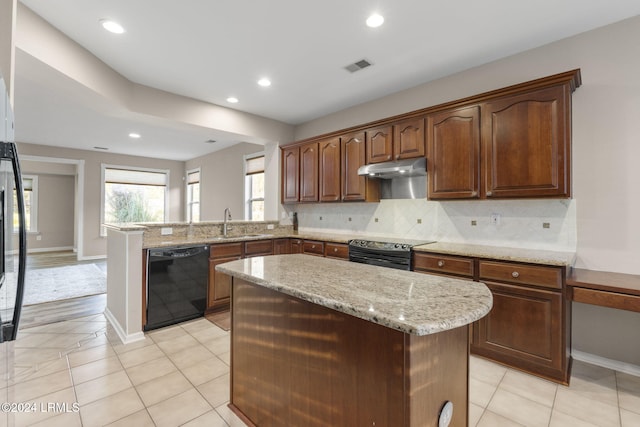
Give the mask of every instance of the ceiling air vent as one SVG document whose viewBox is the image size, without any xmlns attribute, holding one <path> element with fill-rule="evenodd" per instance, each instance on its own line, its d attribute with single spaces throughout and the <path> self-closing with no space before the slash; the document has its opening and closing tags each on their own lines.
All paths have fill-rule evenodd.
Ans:
<svg viewBox="0 0 640 427">
<path fill-rule="evenodd" d="M 212 144 L 217 142 L 218 141 L 211 139 L 209 139 L 205 141 L 205 143 Z"/>
<path fill-rule="evenodd" d="M 365 59 L 356 62 L 345 67 L 344 68 L 348 71 L 352 73 L 363 69 L 368 67 L 372 65 L 372 63 Z"/>
</svg>

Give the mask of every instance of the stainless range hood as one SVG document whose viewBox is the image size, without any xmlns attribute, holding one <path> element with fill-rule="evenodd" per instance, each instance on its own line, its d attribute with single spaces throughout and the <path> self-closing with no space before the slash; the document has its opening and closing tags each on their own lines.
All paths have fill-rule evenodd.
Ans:
<svg viewBox="0 0 640 427">
<path fill-rule="evenodd" d="M 364 165 L 358 169 L 358 175 L 366 175 L 372 177 L 384 179 L 392 179 L 402 177 L 422 176 L 426 175 L 426 157 L 421 157 L 419 158 L 409 159 Z"/>
<path fill-rule="evenodd" d="M 358 174 L 381 179 L 380 185 L 381 199 L 415 199 L 426 198 L 426 157 L 408 159 L 367 165 L 363 166 L 358 169 Z"/>
</svg>

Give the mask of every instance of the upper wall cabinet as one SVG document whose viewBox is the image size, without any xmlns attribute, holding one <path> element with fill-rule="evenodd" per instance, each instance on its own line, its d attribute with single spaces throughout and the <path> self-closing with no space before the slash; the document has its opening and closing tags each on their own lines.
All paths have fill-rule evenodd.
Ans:
<svg viewBox="0 0 640 427">
<path fill-rule="evenodd" d="M 485 103 L 482 106 L 482 130 L 484 191 L 487 198 L 523 197 L 570 197 L 571 112 L 570 105 L 571 93 L 567 85 L 559 85 Z"/>
<path fill-rule="evenodd" d="M 319 145 L 317 141 L 300 146 L 300 202 L 317 202 L 319 199 L 318 192 L 319 188 L 318 181 L 318 172 L 319 160 L 318 149 Z"/>
<path fill-rule="evenodd" d="M 342 201 L 378 201 L 380 196 L 380 185 L 379 181 L 368 177 L 358 175 L 358 169 L 366 164 L 365 132 L 361 131 L 341 136 L 342 166 Z"/>
<path fill-rule="evenodd" d="M 424 117 L 404 120 L 387 125 L 365 130 L 367 164 L 377 163 L 395 160 L 420 157 L 424 157 L 425 153 Z"/>
<path fill-rule="evenodd" d="M 459 108 L 432 114 L 427 117 L 427 123 L 428 135 L 427 140 L 428 152 L 427 156 L 428 194 L 430 199 L 445 199 L 478 198 L 480 193 L 480 106 L 472 106 L 471 107 Z"/>
<path fill-rule="evenodd" d="M 392 160 L 393 156 L 393 130 L 392 126 L 384 126 L 365 130 L 366 146 L 366 154 L 367 164 L 384 162 Z"/>
<path fill-rule="evenodd" d="M 319 186 L 320 190 L 319 199 L 322 202 L 335 202 L 341 200 L 341 146 L 339 137 L 334 137 L 319 142 Z"/>
<path fill-rule="evenodd" d="M 379 180 L 357 176 L 357 170 L 362 165 L 424 156 L 426 150 L 428 177 L 428 198 L 435 200 L 459 199 L 571 197 L 571 94 L 581 84 L 580 69 L 558 74 L 412 112 L 301 142 L 282 148 L 282 203 L 329 201 L 379 201 Z"/>
<path fill-rule="evenodd" d="M 294 147 L 284 147 L 282 150 L 282 161 L 281 184 L 281 193 L 282 203 L 295 203 L 299 201 L 300 151 L 300 147 L 296 146 Z"/>
<path fill-rule="evenodd" d="M 406 120 L 393 124 L 393 135 L 394 159 L 398 160 L 410 158 L 425 157 L 425 122 L 423 117 Z"/>
</svg>

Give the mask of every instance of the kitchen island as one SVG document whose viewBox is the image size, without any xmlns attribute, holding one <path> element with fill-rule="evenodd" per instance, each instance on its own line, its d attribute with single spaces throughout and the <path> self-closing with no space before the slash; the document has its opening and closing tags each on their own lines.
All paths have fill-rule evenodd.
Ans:
<svg viewBox="0 0 640 427">
<path fill-rule="evenodd" d="M 491 291 L 482 283 L 403 271 L 304 255 L 278 255 L 240 260 L 218 265 L 215 269 L 232 277 L 231 392 L 230 407 L 250 425 L 265 426 L 303 425 L 308 426 L 437 426 L 444 404 L 452 403 L 451 426 L 466 426 L 468 418 L 468 394 L 469 324 L 485 316 L 492 307 Z"/>
</svg>

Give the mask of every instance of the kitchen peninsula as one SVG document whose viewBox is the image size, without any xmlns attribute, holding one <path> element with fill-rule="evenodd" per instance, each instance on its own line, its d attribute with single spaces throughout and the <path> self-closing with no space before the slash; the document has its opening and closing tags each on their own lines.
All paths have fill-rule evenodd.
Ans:
<svg viewBox="0 0 640 427">
<path fill-rule="evenodd" d="M 301 254 L 250 258 L 217 265 L 216 271 L 232 276 L 231 408 L 252 425 L 303 425 L 436 426 L 445 403 L 452 402 L 451 426 L 467 426 L 468 392 L 469 324 L 485 316 L 492 307 L 491 291 L 482 283 L 353 263 Z"/>
</svg>

